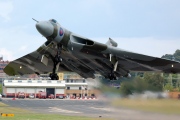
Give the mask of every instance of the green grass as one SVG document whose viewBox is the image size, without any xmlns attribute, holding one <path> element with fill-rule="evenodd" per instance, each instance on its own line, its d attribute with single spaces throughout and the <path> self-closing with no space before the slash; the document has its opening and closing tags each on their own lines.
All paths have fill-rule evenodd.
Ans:
<svg viewBox="0 0 180 120">
<path fill-rule="evenodd" d="M 4 117 L 0 116 L 0 120 L 111 120 L 113 119 L 103 118 L 98 118 L 92 117 L 94 118 L 89 117 L 79 116 L 68 116 L 57 114 L 41 114 L 26 110 L 19 108 L 11 107 L 1 102 L 0 103 L 0 113 L 13 114 L 16 116 L 12 117 Z"/>
<path fill-rule="evenodd" d="M 53 114 L 29 114 L 25 113 L 27 114 L 15 114 L 15 116 L 13 117 L 1 117 L 0 119 L 11 120 L 11 119 L 14 120 L 109 120 L 111 119 L 103 118 L 93 118 L 78 116 L 68 116 Z"/>
<path fill-rule="evenodd" d="M 136 99 L 117 99 L 112 102 L 112 105 L 117 107 L 121 107 L 133 109 L 145 111 L 160 113 L 171 114 L 180 114 L 180 100 L 166 99 L 152 99 L 148 100 Z"/>
<path fill-rule="evenodd" d="M 5 103 L 0 102 L 0 107 L 4 107 L 9 105 L 3 104 Z"/>
</svg>

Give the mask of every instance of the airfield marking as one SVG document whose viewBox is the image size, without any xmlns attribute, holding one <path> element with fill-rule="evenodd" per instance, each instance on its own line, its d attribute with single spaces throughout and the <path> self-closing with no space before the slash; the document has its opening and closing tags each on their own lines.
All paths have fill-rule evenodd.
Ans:
<svg viewBox="0 0 180 120">
<path fill-rule="evenodd" d="M 90 108 L 98 110 L 109 111 L 115 111 L 115 109 L 111 108 L 98 107 L 90 107 Z"/>
<path fill-rule="evenodd" d="M 69 113 L 83 113 L 81 112 L 73 111 L 62 109 L 55 107 L 49 107 L 50 111 L 48 112 L 56 112 Z"/>
</svg>

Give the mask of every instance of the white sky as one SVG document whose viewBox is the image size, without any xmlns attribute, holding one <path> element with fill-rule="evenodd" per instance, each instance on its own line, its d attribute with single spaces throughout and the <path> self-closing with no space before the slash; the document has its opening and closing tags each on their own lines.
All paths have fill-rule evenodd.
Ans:
<svg viewBox="0 0 180 120">
<path fill-rule="evenodd" d="M 35 21 L 32 20 L 32 18 L 39 20 L 48 20 L 52 18 L 56 19 L 62 26 L 82 36 L 84 36 L 102 43 L 106 43 L 109 37 L 119 43 L 118 47 L 126 50 L 140 53 L 157 57 L 160 57 L 165 54 L 173 54 L 176 49 L 180 49 L 180 0 L 67 0 L 52 0 L 45 0 L 47 1 L 39 0 L 0 0 L 0 55 L 4 55 L 3 56 L 5 60 L 13 60 L 25 55 L 35 50 L 42 44 L 46 41 L 37 31 L 35 27 Z"/>
</svg>

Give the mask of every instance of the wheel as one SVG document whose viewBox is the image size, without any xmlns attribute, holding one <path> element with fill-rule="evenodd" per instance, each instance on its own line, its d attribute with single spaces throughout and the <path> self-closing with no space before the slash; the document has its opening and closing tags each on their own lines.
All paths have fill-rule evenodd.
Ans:
<svg viewBox="0 0 180 120">
<path fill-rule="evenodd" d="M 57 64 L 58 63 L 62 61 L 62 58 L 61 57 L 57 55 L 58 56 L 55 56 L 54 60 Z"/>
<path fill-rule="evenodd" d="M 59 77 L 56 73 L 55 76 L 56 80 L 59 80 Z"/>
<path fill-rule="evenodd" d="M 114 73 L 110 73 L 109 75 L 109 79 L 112 80 L 117 80 L 117 78 L 115 74 Z"/>
<path fill-rule="evenodd" d="M 49 78 L 50 76 L 51 80 L 59 80 L 59 76 L 55 73 L 56 74 L 50 73 Z"/>
<path fill-rule="evenodd" d="M 109 77 L 110 78 L 108 79 L 113 80 L 113 76 L 110 72 Z"/>
</svg>

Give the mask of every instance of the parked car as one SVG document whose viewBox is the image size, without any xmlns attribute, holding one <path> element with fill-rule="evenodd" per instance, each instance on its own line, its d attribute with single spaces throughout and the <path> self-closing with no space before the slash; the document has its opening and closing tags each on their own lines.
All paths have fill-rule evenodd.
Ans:
<svg viewBox="0 0 180 120">
<path fill-rule="evenodd" d="M 43 99 L 41 98 L 46 99 L 46 92 L 39 92 L 39 99 Z"/>
<path fill-rule="evenodd" d="M 65 96 L 61 95 L 57 97 L 60 99 L 64 99 L 64 97 Z"/>
<path fill-rule="evenodd" d="M 48 97 L 48 98 L 53 99 L 56 97 L 52 94 L 51 93 Z"/>
<path fill-rule="evenodd" d="M 28 95 L 30 96 L 29 97 L 30 99 L 34 99 L 35 97 L 36 96 L 32 93 Z"/>
<path fill-rule="evenodd" d="M 24 99 L 25 97 L 25 93 L 23 92 L 19 92 L 18 95 L 19 100 L 20 98 Z"/>
<path fill-rule="evenodd" d="M 2 97 L 6 97 L 6 94 L 2 94 Z"/>
</svg>

